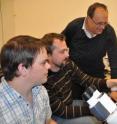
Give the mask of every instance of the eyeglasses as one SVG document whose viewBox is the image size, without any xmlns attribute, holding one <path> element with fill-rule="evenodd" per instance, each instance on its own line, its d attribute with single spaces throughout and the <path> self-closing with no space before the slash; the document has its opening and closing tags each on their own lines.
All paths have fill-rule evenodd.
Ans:
<svg viewBox="0 0 117 124">
<path fill-rule="evenodd" d="M 91 19 L 96 26 L 104 26 L 104 27 L 109 23 L 107 22 L 95 22 L 95 19 L 94 21 L 91 17 Z"/>
</svg>

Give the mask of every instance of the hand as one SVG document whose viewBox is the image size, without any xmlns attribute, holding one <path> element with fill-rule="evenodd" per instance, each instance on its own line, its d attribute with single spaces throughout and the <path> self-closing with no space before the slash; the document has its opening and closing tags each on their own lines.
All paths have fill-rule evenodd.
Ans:
<svg viewBox="0 0 117 124">
<path fill-rule="evenodd" d="M 109 95 L 116 103 L 117 101 L 117 91 L 112 91 Z"/>
<path fill-rule="evenodd" d="M 51 119 L 50 119 L 47 124 L 57 124 L 57 122 Z"/>
<path fill-rule="evenodd" d="M 108 88 L 110 88 L 117 87 L 117 79 L 108 79 L 106 83 L 107 83 Z"/>
</svg>

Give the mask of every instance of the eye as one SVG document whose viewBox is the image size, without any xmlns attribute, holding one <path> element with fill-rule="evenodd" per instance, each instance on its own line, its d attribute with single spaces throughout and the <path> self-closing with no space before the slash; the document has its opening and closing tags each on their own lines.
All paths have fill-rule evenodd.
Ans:
<svg viewBox="0 0 117 124">
<path fill-rule="evenodd" d="M 62 54 L 66 52 L 70 52 L 69 51 L 68 47 L 67 49 L 64 49 L 59 52 L 62 53 Z"/>
<path fill-rule="evenodd" d="M 62 54 L 66 51 L 64 50 L 60 51 L 60 53 Z"/>
</svg>

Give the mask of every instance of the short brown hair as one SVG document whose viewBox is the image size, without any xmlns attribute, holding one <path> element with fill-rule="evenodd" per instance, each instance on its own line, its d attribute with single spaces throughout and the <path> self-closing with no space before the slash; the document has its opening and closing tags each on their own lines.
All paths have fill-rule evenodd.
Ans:
<svg viewBox="0 0 117 124">
<path fill-rule="evenodd" d="M 96 2 L 96 3 L 93 4 L 89 6 L 88 10 L 87 11 L 87 16 L 91 17 L 92 18 L 93 18 L 95 10 L 97 10 L 95 9 L 100 7 L 107 11 L 108 11 L 107 6 L 104 4 Z"/>
<path fill-rule="evenodd" d="M 2 47 L 0 56 L 1 68 L 5 77 L 6 80 L 11 80 L 15 77 L 20 76 L 17 73 L 18 65 L 21 63 L 27 68 L 31 66 L 33 63 L 38 53 L 40 53 L 41 49 L 45 47 L 39 39 L 31 36 L 24 35 L 21 35 L 14 37 L 11 39 Z"/>
<path fill-rule="evenodd" d="M 43 39 L 41 39 L 43 43 L 45 43 L 47 50 L 48 54 L 52 54 L 52 52 L 54 48 L 53 43 L 54 39 L 59 39 L 61 41 L 65 41 L 65 36 L 63 34 L 55 33 L 47 33 L 49 34 L 45 34 L 42 38 Z"/>
</svg>

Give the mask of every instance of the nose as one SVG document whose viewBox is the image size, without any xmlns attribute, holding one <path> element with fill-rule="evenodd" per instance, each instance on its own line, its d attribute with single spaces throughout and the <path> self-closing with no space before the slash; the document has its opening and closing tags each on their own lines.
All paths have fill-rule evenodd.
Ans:
<svg viewBox="0 0 117 124">
<path fill-rule="evenodd" d="M 69 56 L 69 51 L 66 51 L 65 54 L 68 59 Z"/>
<path fill-rule="evenodd" d="M 100 23 L 100 28 L 104 29 L 107 24 L 108 23 L 102 23 L 101 25 Z"/>
<path fill-rule="evenodd" d="M 105 25 L 101 25 L 101 28 L 104 29 L 105 29 Z"/>
</svg>

